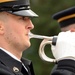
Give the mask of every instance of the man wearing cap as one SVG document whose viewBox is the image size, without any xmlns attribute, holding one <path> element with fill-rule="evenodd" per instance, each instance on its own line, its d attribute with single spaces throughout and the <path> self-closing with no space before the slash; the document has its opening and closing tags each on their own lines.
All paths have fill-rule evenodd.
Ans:
<svg viewBox="0 0 75 75">
<path fill-rule="evenodd" d="M 73 38 L 74 36 L 70 35 L 70 31 L 71 31 L 71 34 L 72 32 L 75 32 L 75 7 L 72 7 L 65 10 L 61 11 L 57 13 L 52 16 L 53 17 L 53 19 L 57 20 L 58 23 L 58 22 L 61 29 L 61 31 L 67 31 L 66 33 L 63 34 L 63 32 L 59 33 L 59 35 L 58 35 L 58 40 L 60 36 L 61 36 L 61 38 L 60 39 L 62 39 L 62 42 L 60 43 L 60 45 L 58 45 L 58 43 L 57 43 L 57 46 L 52 46 L 53 48 L 51 48 L 52 50 L 54 57 L 57 58 L 57 56 L 60 54 L 60 56 L 58 58 L 60 58 L 61 57 L 61 60 L 56 59 L 59 61 L 56 64 L 53 69 L 52 68 L 51 75 L 74 75 L 75 74 L 75 52 L 74 51 L 72 52 L 72 50 L 73 48 L 71 47 L 71 45 L 73 46 L 71 43 L 75 42 L 73 41 L 75 38 Z M 62 54 L 63 54 L 63 56 L 64 58 L 62 58 Z M 72 36 L 72 40 L 71 40 L 71 36 Z M 58 51 L 57 52 L 55 50 L 57 50 L 58 49 Z M 74 50 L 75 50 L 75 47 L 74 47 Z M 68 30 L 70 30 L 69 32 Z M 62 34 L 62 36 L 60 34 Z M 70 36 L 68 37 L 68 35 Z M 54 51 L 53 49 L 55 49 Z M 61 50 L 59 51 L 59 49 Z M 55 52 L 57 53 L 55 54 Z M 71 48 L 71 51 L 70 51 Z M 75 35 L 75 33 L 74 34 Z M 69 42 L 69 41 L 71 41 Z M 61 44 L 61 43 L 63 43 Z M 59 46 L 57 47 L 57 46 Z M 67 51 L 65 52 L 65 51 Z M 66 52 L 68 52 L 66 53 Z M 67 33 L 67 34 L 66 34 Z M 69 37 L 70 37 L 70 38 Z M 64 40 L 63 39 L 64 39 Z M 66 39 L 66 40 L 65 39 Z M 65 41 L 64 40 L 65 40 Z M 74 43 L 75 44 L 75 43 Z M 65 46 L 64 46 L 65 45 Z M 63 50 L 63 51 L 62 50 Z M 65 51 L 64 51 L 65 50 Z M 58 52 L 59 51 L 59 52 Z M 61 52 L 60 52 L 61 51 Z M 62 53 L 62 54 L 61 54 Z M 66 57 L 65 57 L 66 56 Z"/>
<path fill-rule="evenodd" d="M 30 47 L 31 43 L 30 45 L 30 39 L 28 33 L 29 35 L 30 29 L 31 31 L 34 27 L 34 26 L 31 21 L 30 18 L 31 17 L 37 17 L 39 16 L 30 9 L 30 4 L 29 0 L 0 0 L 0 75 L 34 75 L 34 71 L 33 69 L 32 62 L 30 60 L 22 58 L 22 55 L 23 51 Z"/>
<path fill-rule="evenodd" d="M 56 21 L 58 22 L 61 29 L 61 31 L 65 31 L 70 29 L 75 28 L 75 7 L 71 7 L 71 8 L 66 9 L 59 12 L 53 15 L 52 17 L 54 20 L 58 20 Z"/>
</svg>

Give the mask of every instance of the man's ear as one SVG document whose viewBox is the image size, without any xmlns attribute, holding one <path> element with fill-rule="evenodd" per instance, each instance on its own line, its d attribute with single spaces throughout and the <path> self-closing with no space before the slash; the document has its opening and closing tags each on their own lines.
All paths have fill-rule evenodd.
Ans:
<svg viewBox="0 0 75 75">
<path fill-rule="evenodd" d="M 3 34 L 4 32 L 4 26 L 2 21 L 0 21 L 0 34 Z"/>
<path fill-rule="evenodd" d="M 75 32 L 75 28 L 71 28 L 70 30 L 71 32 Z"/>
</svg>

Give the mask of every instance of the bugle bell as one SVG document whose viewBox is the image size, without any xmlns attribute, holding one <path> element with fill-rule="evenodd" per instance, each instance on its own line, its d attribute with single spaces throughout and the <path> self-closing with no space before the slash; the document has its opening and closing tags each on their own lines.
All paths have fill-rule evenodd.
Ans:
<svg viewBox="0 0 75 75">
<path fill-rule="evenodd" d="M 55 45 L 56 45 L 57 36 L 50 36 L 52 37 L 47 36 L 37 35 L 30 32 L 29 34 L 30 38 L 43 39 L 44 39 L 41 43 L 39 49 L 39 55 L 42 60 L 49 62 L 56 62 L 56 60 L 47 56 L 46 55 L 44 51 L 45 46 L 48 44 L 52 45 L 50 44 Z"/>
</svg>

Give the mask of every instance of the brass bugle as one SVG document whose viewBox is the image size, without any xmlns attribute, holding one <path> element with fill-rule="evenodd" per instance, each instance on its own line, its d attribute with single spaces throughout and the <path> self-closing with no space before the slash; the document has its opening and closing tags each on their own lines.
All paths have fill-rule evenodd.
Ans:
<svg viewBox="0 0 75 75">
<path fill-rule="evenodd" d="M 29 35 L 30 38 L 42 39 L 48 39 L 52 41 L 53 37 L 51 36 L 50 38 L 49 36 L 37 35 L 30 32 Z"/>
<path fill-rule="evenodd" d="M 51 45 L 56 45 L 57 36 L 53 36 L 49 37 L 47 36 L 37 35 L 30 32 L 29 34 L 30 38 L 43 39 L 43 40 L 40 45 L 39 50 L 39 55 L 42 60 L 49 62 L 56 62 L 56 60 L 47 56 L 46 55 L 44 49 L 47 44 L 51 44 L 49 45 L 53 44 Z"/>
</svg>

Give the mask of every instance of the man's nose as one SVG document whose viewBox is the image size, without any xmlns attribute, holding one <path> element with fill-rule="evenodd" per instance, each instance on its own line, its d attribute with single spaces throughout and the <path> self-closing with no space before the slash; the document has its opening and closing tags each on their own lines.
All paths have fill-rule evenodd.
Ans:
<svg viewBox="0 0 75 75">
<path fill-rule="evenodd" d="M 32 21 L 30 21 L 31 23 L 31 29 L 34 29 L 34 25 L 33 25 Z"/>
<path fill-rule="evenodd" d="M 29 20 L 28 24 L 27 29 L 31 29 L 30 30 L 34 29 L 34 26 L 31 20 Z"/>
</svg>

